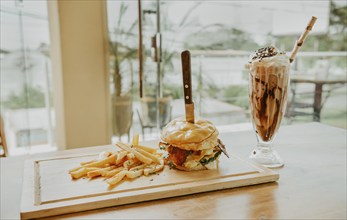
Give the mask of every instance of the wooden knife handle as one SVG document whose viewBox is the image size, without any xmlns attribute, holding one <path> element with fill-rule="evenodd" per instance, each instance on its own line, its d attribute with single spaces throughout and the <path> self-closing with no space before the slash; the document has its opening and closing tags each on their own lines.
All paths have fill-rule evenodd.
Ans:
<svg viewBox="0 0 347 220">
<path fill-rule="evenodd" d="M 192 92 L 191 73 L 191 63 L 190 52 L 186 50 L 181 53 L 182 67 L 183 79 L 184 97 L 185 103 L 186 121 L 190 123 L 194 123 L 194 105 L 192 97 Z"/>
<path fill-rule="evenodd" d="M 182 69 L 183 76 L 183 80 L 184 96 L 185 104 L 191 104 L 193 103 L 192 94 L 191 72 L 191 63 L 190 52 L 186 50 L 181 53 Z"/>
</svg>

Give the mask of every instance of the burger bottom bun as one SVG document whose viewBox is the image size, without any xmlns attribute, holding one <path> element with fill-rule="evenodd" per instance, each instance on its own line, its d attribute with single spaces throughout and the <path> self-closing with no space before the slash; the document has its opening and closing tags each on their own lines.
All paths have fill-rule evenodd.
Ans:
<svg viewBox="0 0 347 220">
<path fill-rule="evenodd" d="M 173 163 L 174 167 L 175 168 L 179 170 L 188 171 L 194 171 L 212 169 L 216 169 L 218 168 L 219 160 L 220 155 L 216 157 L 216 159 L 208 163 L 209 164 L 202 165 L 199 160 L 189 160 L 180 166 Z M 168 160 L 167 163 L 170 163 L 170 160 Z M 215 155 L 211 155 L 209 156 L 213 156 Z M 172 161 L 171 162 L 172 164 Z"/>
<path fill-rule="evenodd" d="M 198 166 L 190 167 L 181 166 L 175 165 L 175 168 L 179 170 L 186 171 L 195 171 L 211 169 L 217 169 L 218 167 L 219 161 L 218 157 L 217 159 L 213 161 L 206 165 L 205 166 L 200 163 Z"/>
</svg>

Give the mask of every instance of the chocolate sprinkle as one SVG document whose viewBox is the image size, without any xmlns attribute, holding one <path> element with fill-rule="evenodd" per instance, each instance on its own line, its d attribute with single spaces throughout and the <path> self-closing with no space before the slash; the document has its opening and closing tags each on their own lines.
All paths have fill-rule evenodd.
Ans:
<svg viewBox="0 0 347 220">
<path fill-rule="evenodd" d="M 251 55 L 252 62 L 253 61 L 257 59 L 259 59 L 259 62 L 261 62 L 262 59 L 267 57 L 271 57 L 277 55 L 278 53 L 281 54 L 285 54 L 285 52 L 278 52 L 276 48 L 272 46 L 267 47 L 261 48 L 254 52 L 255 53 Z"/>
</svg>

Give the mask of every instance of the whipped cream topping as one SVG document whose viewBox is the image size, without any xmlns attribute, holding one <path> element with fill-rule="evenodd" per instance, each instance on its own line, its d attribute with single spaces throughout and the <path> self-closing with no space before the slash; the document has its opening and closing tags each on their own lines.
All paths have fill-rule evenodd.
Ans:
<svg viewBox="0 0 347 220">
<path fill-rule="evenodd" d="M 254 52 L 250 57 L 249 63 L 255 65 L 277 65 L 290 65 L 289 58 L 284 51 L 278 51 L 278 49 L 272 46 L 268 46 L 270 47 L 261 48 Z"/>
</svg>

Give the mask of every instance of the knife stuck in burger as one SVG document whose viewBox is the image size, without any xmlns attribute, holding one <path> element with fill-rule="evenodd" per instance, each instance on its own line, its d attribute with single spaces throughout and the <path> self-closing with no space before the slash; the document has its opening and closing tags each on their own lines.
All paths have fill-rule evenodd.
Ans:
<svg viewBox="0 0 347 220">
<path fill-rule="evenodd" d="M 190 51 L 183 51 L 181 54 L 182 63 L 183 81 L 185 108 L 185 117 L 175 119 L 168 123 L 163 129 L 161 136 L 160 148 L 165 149 L 168 153 L 165 160 L 168 165 L 173 168 L 186 171 L 213 169 L 218 169 L 218 161 L 222 151 L 228 158 L 229 156 L 224 145 L 218 137 L 219 132 L 211 122 L 204 119 L 195 120 L 194 111 L 194 105 L 192 95 L 191 72 Z"/>
</svg>

